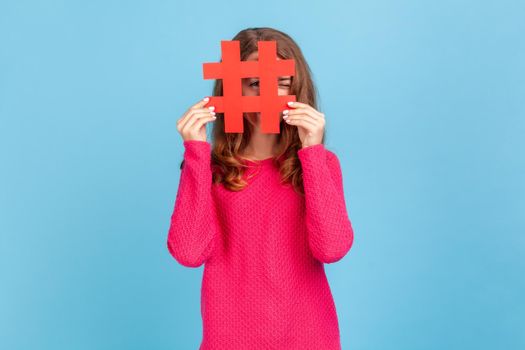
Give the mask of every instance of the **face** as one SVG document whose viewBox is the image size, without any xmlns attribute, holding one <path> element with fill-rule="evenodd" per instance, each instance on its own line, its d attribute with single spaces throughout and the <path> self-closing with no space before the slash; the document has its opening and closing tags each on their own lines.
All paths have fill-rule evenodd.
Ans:
<svg viewBox="0 0 525 350">
<path fill-rule="evenodd" d="M 242 78 L 242 91 L 244 96 L 259 96 L 259 78 Z M 291 81 L 291 76 L 282 76 L 278 78 L 278 96 L 286 95 L 290 95 Z M 260 113 L 259 112 L 255 113 L 246 113 L 249 119 L 255 121 L 260 117 Z M 247 61 L 254 60 L 258 60 L 258 52 L 256 51 L 248 56 Z M 278 57 L 277 60 L 281 60 Z"/>
</svg>

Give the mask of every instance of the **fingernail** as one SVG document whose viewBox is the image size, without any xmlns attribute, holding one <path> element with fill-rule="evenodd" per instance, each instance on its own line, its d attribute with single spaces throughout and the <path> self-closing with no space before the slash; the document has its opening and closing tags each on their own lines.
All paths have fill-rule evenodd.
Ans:
<svg viewBox="0 0 525 350">
<path fill-rule="evenodd" d="M 288 115 L 283 115 L 283 119 L 289 118 L 288 117 Z"/>
<path fill-rule="evenodd" d="M 216 108 L 213 106 L 211 106 L 207 108 L 211 111 L 212 111 Z"/>
<path fill-rule="evenodd" d="M 209 101 L 209 97 L 205 97 L 203 100 L 203 101 L 208 102 Z"/>
<path fill-rule="evenodd" d="M 293 105 L 293 103 L 291 100 L 289 103 L 288 101 L 288 105 L 291 105 L 289 106 Z"/>
<path fill-rule="evenodd" d="M 216 115 L 216 113 L 212 111 L 210 112 L 212 115 Z"/>
<path fill-rule="evenodd" d="M 289 113 L 289 110 L 285 110 L 284 109 L 283 114 L 285 114 L 285 115 Z"/>
</svg>

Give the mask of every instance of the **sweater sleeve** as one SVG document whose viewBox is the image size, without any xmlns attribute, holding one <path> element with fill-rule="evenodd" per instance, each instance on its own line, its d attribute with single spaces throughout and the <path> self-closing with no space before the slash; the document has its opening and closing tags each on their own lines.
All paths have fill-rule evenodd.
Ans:
<svg viewBox="0 0 525 350">
<path fill-rule="evenodd" d="M 197 267 L 203 264 L 211 255 L 215 245 L 215 240 L 217 233 L 217 214 L 211 191 L 212 181 L 211 158 L 211 145 L 206 141 L 189 140 L 182 142 L 185 148 L 179 184 L 167 239 L 167 247 L 172 256 L 181 264 L 188 267 Z"/>
<path fill-rule="evenodd" d="M 352 246 L 354 235 L 352 225 L 348 215 L 344 197 L 342 171 L 338 157 L 332 152 L 326 149 L 322 143 L 300 149 L 298 153 L 303 173 L 303 182 L 305 194 L 306 220 L 309 247 L 314 257 L 324 263 L 333 263 L 343 258 Z"/>
</svg>

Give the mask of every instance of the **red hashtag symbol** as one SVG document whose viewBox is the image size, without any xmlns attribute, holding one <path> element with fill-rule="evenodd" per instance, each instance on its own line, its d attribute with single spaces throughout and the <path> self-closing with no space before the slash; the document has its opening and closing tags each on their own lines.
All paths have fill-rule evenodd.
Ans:
<svg viewBox="0 0 525 350">
<path fill-rule="evenodd" d="M 295 76 L 295 63 L 293 59 L 277 60 L 276 47 L 276 41 L 258 41 L 258 61 L 240 61 L 240 41 L 221 41 L 222 59 L 220 63 L 203 63 L 203 70 L 204 79 L 223 79 L 223 96 L 211 96 L 207 105 L 215 106 L 215 112 L 224 113 L 225 121 L 225 133 L 243 133 L 243 112 L 260 112 L 261 124 L 261 132 L 266 133 L 279 133 L 280 112 L 287 108 L 287 102 L 296 100 L 295 95 L 278 96 L 278 77 L 285 75 Z M 242 96 L 242 78 L 259 77 L 259 96 Z"/>
</svg>

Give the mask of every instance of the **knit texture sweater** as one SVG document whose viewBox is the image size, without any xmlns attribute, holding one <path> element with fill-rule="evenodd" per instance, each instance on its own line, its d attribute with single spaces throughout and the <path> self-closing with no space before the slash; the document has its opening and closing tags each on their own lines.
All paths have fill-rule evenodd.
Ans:
<svg viewBox="0 0 525 350">
<path fill-rule="evenodd" d="M 201 315 L 203 323 L 203 335 L 199 350 L 245 350 L 271 349 L 332 350 L 341 349 L 339 325 L 335 305 L 324 269 L 324 264 L 336 262 L 343 258 L 352 246 L 354 234 L 345 203 L 341 167 L 337 156 L 320 144 L 300 149 L 298 153 L 303 173 L 304 197 L 295 192 L 290 184 L 281 183 L 279 170 L 273 157 L 257 161 L 243 160 L 249 167 L 243 175 L 249 184 L 241 191 L 230 191 L 220 184 L 212 184 L 211 145 L 206 141 L 184 140 L 184 160 L 167 240 L 168 250 L 177 262 L 188 267 L 198 267 L 204 264 L 201 292 Z"/>
</svg>

